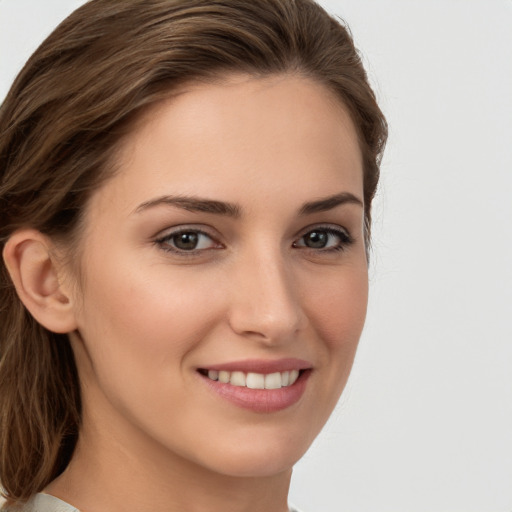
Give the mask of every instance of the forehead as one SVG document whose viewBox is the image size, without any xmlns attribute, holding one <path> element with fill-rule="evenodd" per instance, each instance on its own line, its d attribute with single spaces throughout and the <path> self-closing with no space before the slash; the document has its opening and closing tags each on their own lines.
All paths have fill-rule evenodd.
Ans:
<svg viewBox="0 0 512 512">
<path fill-rule="evenodd" d="M 342 189 L 355 193 L 362 191 L 362 159 L 355 128 L 343 103 L 325 86 L 307 78 L 290 75 L 256 78 L 244 75 L 235 75 L 215 83 L 196 83 L 185 86 L 170 98 L 155 105 L 146 111 L 123 142 L 118 153 L 118 174 L 100 190 L 108 205 L 123 200 L 125 208 L 137 208 L 137 203 L 165 193 L 209 196 L 228 201 L 239 201 L 241 195 L 252 199 L 287 197 L 292 186 L 298 201 L 331 194 Z"/>
</svg>

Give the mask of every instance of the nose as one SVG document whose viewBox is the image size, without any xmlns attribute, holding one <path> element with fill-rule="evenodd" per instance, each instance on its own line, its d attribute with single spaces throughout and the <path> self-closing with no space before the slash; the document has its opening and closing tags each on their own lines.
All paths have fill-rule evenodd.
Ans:
<svg viewBox="0 0 512 512">
<path fill-rule="evenodd" d="M 306 316 L 303 310 L 298 289 L 298 284 L 293 275 L 291 265 L 285 261 L 282 255 L 263 255 L 259 257 L 253 255 L 245 260 L 245 264 L 239 264 L 232 277 L 232 290 L 229 317 L 231 328 L 239 335 L 253 339 L 267 345 L 280 345 L 292 340 L 304 327 L 306 323 Z"/>
</svg>

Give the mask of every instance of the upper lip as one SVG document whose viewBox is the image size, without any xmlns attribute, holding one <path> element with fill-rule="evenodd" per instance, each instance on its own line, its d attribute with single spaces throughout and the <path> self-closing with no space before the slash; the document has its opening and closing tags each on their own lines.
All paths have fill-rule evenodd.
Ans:
<svg viewBox="0 0 512 512">
<path fill-rule="evenodd" d="M 266 374 L 296 370 L 312 369 L 312 364 L 308 361 L 296 358 L 284 358 L 282 359 L 273 360 L 261 359 L 249 359 L 216 364 L 206 366 L 199 368 L 206 370 L 229 371 L 227 372 L 240 371 L 247 373 L 257 373 Z"/>
</svg>

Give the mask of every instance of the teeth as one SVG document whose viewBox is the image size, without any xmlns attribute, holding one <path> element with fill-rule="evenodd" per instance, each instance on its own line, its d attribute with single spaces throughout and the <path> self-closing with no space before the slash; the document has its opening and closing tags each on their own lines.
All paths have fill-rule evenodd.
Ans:
<svg viewBox="0 0 512 512">
<path fill-rule="evenodd" d="M 229 383 L 231 375 L 230 372 L 224 371 L 220 371 L 218 377 L 219 382 L 225 383 Z"/>
<path fill-rule="evenodd" d="M 231 372 L 231 376 L 229 381 L 231 385 L 243 387 L 246 386 L 246 377 L 244 373 L 239 371 Z"/>
<path fill-rule="evenodd" d="M 235 371 L 231 372 L 225 371 L 208 370 L 207 376 L 212 380 L 217 380 L 222 383 L 228 383 L 234 386 L 245 387 L 252 389 L 278 389 L 293 385 L 296 381 L 299 375 L 299 370 L 294 370 L 282 372 L 277 372 L 269 374 L 250 373 L 246 373 L 239 371 Z"/>
<path fill-rule="evenodd" d="M 282 380 L 281 373 L 277 372 L 279 373 L 274 373 L 265 375 L 265 389 L 278 389 L 282 387 Z"/>
<path fill-rule="evenodd" d="M 265 387 L 264 382 L 266 377 L 262 374 L 253 373 L 249 373 L 247 374 L 246 385 L 247 387 L 253 389 L 264 389 Z"/>
</svg>

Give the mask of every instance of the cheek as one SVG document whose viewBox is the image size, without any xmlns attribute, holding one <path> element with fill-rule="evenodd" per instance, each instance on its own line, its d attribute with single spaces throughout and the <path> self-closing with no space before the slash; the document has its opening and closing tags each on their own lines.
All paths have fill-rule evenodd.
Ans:
<svg viewBox="0 0 512 512">
<path fill-rule="evenodd" d="M 186 271 L 174 272 L 166 264 L 148 265 L 125 263 L 114 259 L 116 264 L 109 265 L 104 259 L 101 271 L 90 272 L 84 290 L 84 307 L 79 328 L 86 349 L 79 362 L 81 377 L 89 389 L 88 402 L 96 411 L 116 411 L 137 425 L 146 418 L 145 428 L 173 424 L 176 407 L 184 412 L 188 406 L 187 399 L 190 382 L 189 355 L 211 332 L 218 316 L 210 284 Z M 154 397 L 150 402 L 148 396 Z"/>
<path fill-rule="evenodd" d="M 341 273 L 334 275 L 329 279 L 323 281 L 324 286 L 315 288 L 315 293 L 311 294 L 309 303 L 310 317 L 314 319 L 314 328 L 325 343 L 330 351 L 355 351 L 365 321 L 368 297 L 368 280 L 367 269 L 365 265 L 355 265 L 347 268 Z"/>
<path fill-rule="evenodd" d="M 338 272 L 329 279 L 323 281 L 323 288 L 317 287 L 310 297 L 309 306 L 309 314 L 317 345 L 317 349 L 320 353 L 319 368 L 324 377 L 322 388 L 329 391 L 315 397 L 322 410 L 328 413 L 322 420 L 325 421 L 337 402 L 344 388 L 350 373 L 365 320 L 368 296 L 368 278 L 366 262 L 346 266 L 343 270 Z"/>
<path fill-rule="evenodd" d="M 100 255 L 93 261 L 87 262 L 90 270 L 84 292 L 86 303 L 106 313 L 100 316 L 107 316 L 113 320 L 123 319 L 121 324 L 132 329 L 140 329 L 142 334 L 160 325 L 160 320 L 165 322 L 169 327 L 169 334 L 172 334 L 172 325 L 183 320 L 183 311 L 194 312 L 201 304 L 201 297 L 207 298 L 209 294 L 201 293 L 201 288 L 207 288 L 208 284 L 203 282 L 186 269 L 177 271 L 164 262 L 152 262 L 151 253 L 140 258 L 120 251 L 111 250 Z"/>
<path fill-rule="evenodd" d="M 87 274 L 83 294 L 83 308 L 80 315 L 79 328 L 98 376 L 105 378 L 112 372 L 111 377 L 132 374 L 135 381 L 138 375 L 161 371 L 168 374 L 170 359 L 175 366 L 210 330 L 216 315 L 214 298 L 211 293 L 210 283 L 186 270 L 175 272 L 167 265 L 158 263 L 151 265 L 113 257 L 105 253 L 100 265 L 100 257 L 89 261 L 89 269 L 95 269 Z"/>
</svg>

